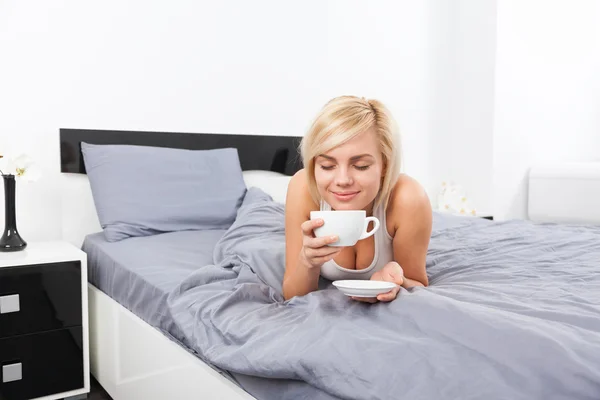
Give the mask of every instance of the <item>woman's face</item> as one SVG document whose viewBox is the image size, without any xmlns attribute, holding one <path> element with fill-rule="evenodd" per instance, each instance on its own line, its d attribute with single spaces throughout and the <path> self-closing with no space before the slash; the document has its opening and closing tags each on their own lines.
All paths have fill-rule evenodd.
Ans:
<svg viewBox="0 0 600 400">
<path fill-rule="evenodd" d="M 315 158 L 315 178 L 319 194 L 334 210 L 353 210 L 364 209 L 368 210 L 380 189 L 383 167 L 383 160 L 374 127 L 332 150 Z"/>
</svg>

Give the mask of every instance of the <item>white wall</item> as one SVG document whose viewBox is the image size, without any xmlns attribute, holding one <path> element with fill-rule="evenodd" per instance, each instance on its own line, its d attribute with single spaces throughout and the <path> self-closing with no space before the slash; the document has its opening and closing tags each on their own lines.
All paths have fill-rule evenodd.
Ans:
<svg viewBox="0 0 600 400">
<path fill-rule="evenodd" d="M 198 2 L 108 1 L 97 4 L 77 1 L 0 1 L 0 154 L 21 149 L 31 154 L 44 168 L 43 180 L 17 188 L 19 228 L 26 240 L 60 239 L 62 215 L 73 211 L 60 194 L 58 128 L 79 128 L 302 135 L 317 110 L 334 95 L 353 94 L 378 98 L 387 103 L 398 120 L 403 134 L 405 171 L 421 181 L 434 199 L 440 180 L 451 179 L 463 184 L 478 210 L 493 211 L 497 219 L 525 217 L 527 168 L 540 161 L 598 160 L 600 144 L 600 64 L 599 2 L 592 0 L 546 2 L 541 0 L 513 1 L 444 0 L 408 1 L 258 1 Z"/>
<path fill-rule="evenodd" d="M 536 163 L 571 161 L 600 161 L 600 23 L 600 2 L 593 0 L 561 1 L 527 0 L 503 0 L 498 2 L 496 73 L 495 86 L 495 110 L 493 144 L 494 154 L 494 214 L 498 219 L 525 218 L 527 199 L 527 170 Z"/>
<path fill-rule="evenodd" d="M 452 181 L 463 186 L 470 204 L 479 214 L 488 215 L 492 212 L 493 139 L 494 85 L 495 51 L 496 47 L 496 0 L 454 0 L 436 2 L 433 22 L 438 29 L 436 33 L 435 70 L 431 77 L 435 82 L 435 109 L 431 116 L 434 124 L 431 145 L 431 177 L 435 185 L 430 190 L 437 191 L 442 181 Z"/>
<path fill-rule="evenodd" d="M 437 80 L 435 90 L 434 133 L 431 138 L 432 158 L 430 181 L 453 180 L 464 186 L 475 207 L 484 213 L 490 211 L 496 219 L 527 218 L 527 174 L 530 167 L 539 163 L 571 161 L 600 161 L 600 42 L 600 3 L 596 0 L 507 0 L 497 1 L 458 0 L 436 3 L 433 21 L 437 26 L 436 71 L 431 77 Z"/>
<path fill-rule="evenodd" d="M 44 171 L 44 178 L 33 184 L 17 186 L 18 229 L 26 240 L 57 239 L 61 236 L 61 214 L 74 211 L 62 203 L 60 192 L 58 129 L 62 127 L 76 128 L 302 135 L 316 112 L 329 98 L 343 94 L 354 94 L 382 99 L 392 110 L 402 127 L 406 149 L 405 170 L 430 187 L 430 148 L 434 91 L 432 75 L 435 71 L 433 45 L 437 32 L 431 19 L 434 1 L 415 2 L 311 1 L 294 2 L 268 1 L 199 2 L 195 1 L 106 1 L 98 3 L 75 1 L 14 0 L 0 2 L 0 111 L 0 150 L 23 149 L 37 159 Z"/>
</svg>

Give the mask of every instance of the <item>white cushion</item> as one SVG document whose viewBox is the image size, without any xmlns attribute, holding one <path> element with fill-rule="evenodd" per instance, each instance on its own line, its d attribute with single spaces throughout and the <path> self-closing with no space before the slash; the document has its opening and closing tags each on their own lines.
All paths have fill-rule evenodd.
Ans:
<svg viewBox="0 0 600 400">
<path fill-rule="evenodd" d="M 600 224 L 600 162 L 594 162 L 581 163 L 564 163 L 537 165 L 531 168 L 528 179 L 528 215 L 531 220 L 538 222 L 579 223 L 585 224 L 589 223 Z"/>
<path fill-rule="evenodd" d="M 247 171 L 243 171 L 243 178 L 247 188 L 254 187 L 258 187 L 273 198 L 274 201 L 285 204 L 288 185 L 291 177 L 277 172 L 260 170 L 249 170 Z"/>
</svg>

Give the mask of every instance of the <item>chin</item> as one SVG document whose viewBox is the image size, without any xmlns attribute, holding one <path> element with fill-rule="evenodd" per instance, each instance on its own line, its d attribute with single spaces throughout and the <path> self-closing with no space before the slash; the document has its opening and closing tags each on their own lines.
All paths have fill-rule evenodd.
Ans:
<svg viewBox="0 0 600 400">
<path fill-rule="evenodd" d="M 344 210 L 358 210 L 363 208 L 361 206 L 355 205 L 351 203 L 339 203 L 333 200 L 333 204 L 329 203 L 332 207 L 333 209 L 341 211 Z"/>
</svg>

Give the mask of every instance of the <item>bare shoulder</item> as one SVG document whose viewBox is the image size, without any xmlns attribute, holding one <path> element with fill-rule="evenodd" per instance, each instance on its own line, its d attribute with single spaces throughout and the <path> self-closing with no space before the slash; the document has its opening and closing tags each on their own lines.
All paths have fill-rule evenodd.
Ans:
<svg viewBox="0 0 600 400">
<path fill-rule="evenodd" d="M 428 195 L 422 185 L 415 179 L 405 174 L 401 174 L 391 192 L 389 202 L 389 207 L 400 208 L 422 206 L 430 203 Z"/>
<path fill-rule="evenodd" d="M 308 185 L 307 174 L 305 169 L 300 169 L 290 179 L 288 187 L 288 191 L 297 192 L 296 195 L 303 189 L 308 193 Z"/>
<path fill-rule="evenodd" d="M 302 169 L 295 173 L 289 181 L 286 199 L 286 212 L 289 210 L 295 213 L 299 213 L 308 215 L 311 211 L 319 209 L 319 205 L 315 203 L 310 194 L 306 170 Z"/>
<path fill-rule="evenodd" d="M 394 222 L 396 229 L 401 221 L 411 221 L 412 223 L 419 221 L 425 224 L 431 224 L 432 212 L 431 202 L 423 186 L 415 179 L 405 174 L 401 174 L 391 192 L 388 204 L 388 214 Z"/>
</svg>

